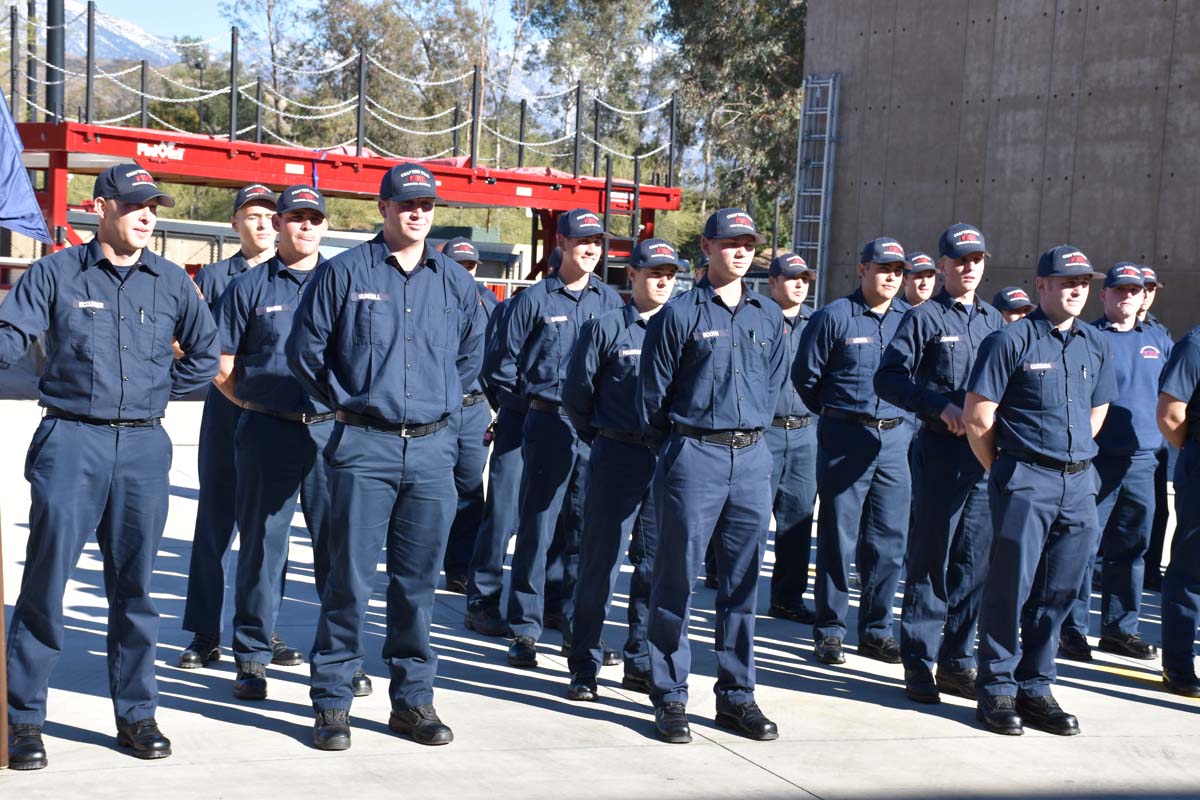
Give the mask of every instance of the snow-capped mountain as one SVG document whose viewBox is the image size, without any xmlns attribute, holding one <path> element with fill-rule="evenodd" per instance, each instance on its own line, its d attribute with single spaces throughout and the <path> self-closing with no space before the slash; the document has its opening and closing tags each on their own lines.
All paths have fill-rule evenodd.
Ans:
<svg viewBox="0 0 1200 800">
<path fill-rule="evenodd" d="M 175 63 L 179 58 L 172 41 L 146 32 L 133 22 L 104 14 L 98 7 L 95 30 L 96 58 L 101 61 L 117 59 L 126 60 L 147 60 L 151 65 L 162 66 Z M 64 0 L 65 18 L 69 23 L 66 30 L 66 50 L 69 55 L 81 57 L 86 56 L 86 3 L 78 0 Z"/>
</svg>

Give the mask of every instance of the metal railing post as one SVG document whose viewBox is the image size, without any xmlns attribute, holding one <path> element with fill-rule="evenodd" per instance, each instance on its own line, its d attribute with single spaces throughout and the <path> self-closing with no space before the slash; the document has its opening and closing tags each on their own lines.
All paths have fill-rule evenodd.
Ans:
<svg viewBox="0 0 1200 800">
<path fill-rule="evenodd" d="M 476 169 L 477 163 L 479 140 L 482 132 L 481 125 L 481 111 L 482 93 L 480 68 L 477 64 L 473 69 L 471 108 L 472 117 L 471 122 L 470 151 L 470 166 Z"/>
<path fill-rule="evenodd" d="M 600 152 L 600 103 L 598 98 L 595 98 L 593 105 L 593 176 L 598 176 Z"/>
<path fill-rule="evenodd" d="M 149 127 L 147 88 L 148 65 L 146 60 L 142 59 L 140 63 L 140 127 L 145 128 Z"/>
<path fill-rule="evenodd" d="M 518 146 L 518 156 L 517 167 L 524 167 L 526 126 L 527 114 L 527 100 L 523 98 L 520 102 Z"/>
<path fill-rule="evenodd" d="M 92 124 L 94 119 L 94 89 L 95 67 L 95 0 L 88 0 L 87 7 L 86 42 L 86 71 L 85 106 L 85 120 L 88 125 Z"/>
<path fill-rule="evenodd" d="M 580 174 L 581 154 L 580 149 L 582 121 L 582 79 L 577 82 L 575 97 L 575 121 L 574 144 L 573 177 L 578 179 Z"/>
<path fill-rule="evenodd" d="M 237 26 L 232 26 L 231 32 L 230 70 L 229 137 L 230 142 L 236 141 L 238 126 L 238 65 L 238 52 L 239 34 Z"/>
<path fill-rule="evenodd" d="M 260 144 L 262 143 L 263 135 L 262 114 L 263 104 L 263 80 L 261 76 L 256 80 L 256 109 L 255 132 L 255 141 Z"/>
<path fill-rule="evenodd" d="M 641 174 L 641 156 L 635 156 L 633 166 L 633 171 L 634 185 L 632 207 L 631 236 L 636 244 L 638 238 L 640 222 L 640 196 Z"/>
<path fill-rule="evenodd" d="M 358 63 L 358 92 L 356 146 L 356 155 L 361 157 L 363 153 L 365 136 L 365 108 L 367 65 L 365 51 L 360 48 Z"/>
<path fill-rule="evenodd" d="M 604 231 L 609 231 L 612 188 L 612 155 L 605 154 L 605 190 L 602 210 Z M 609 238 L 603 238 L 601 244 L 602 248 L 601 261 L 603 268 L 602 280 L 607 283 L 608 258 L 609 254 Z"/>
<path fill-rule="evenodd" d="M 11 110 L 14 122 L 18 120 L 19 107 L 18 98 L 19 85 L 18 76 L 18 46 L 19 42 L 18 25 L 18 14 L 16 5 L 11 5 L 10 10 L 10 36 L 11 40 L 10 57 L 10 88 L 9 97 Z"/>
<path fill-rule="evenodd" d="M 667 172 L 665 185 L 668 187 L 674 187 L 674 171 L 676 156 L 676 132 L 677 124 L 676 111 L 677 105 L 676 94 L 673 93 L 669 107 L 670 111 L 669 124 L 669 143 Z"/>
<path fill-rule="evenodd" d="M 459 157 L 461 149 L 460 142 L 461 104 L 456 102 L 454 109 L 453 118 L 453 129 L 452 137 L 453 155 L 455 158 Z"/>
</svg>

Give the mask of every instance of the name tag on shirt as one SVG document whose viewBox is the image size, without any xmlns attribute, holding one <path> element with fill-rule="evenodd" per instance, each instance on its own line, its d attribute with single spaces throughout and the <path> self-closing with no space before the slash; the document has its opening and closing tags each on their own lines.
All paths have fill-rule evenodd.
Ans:
<svg viewBox="0 0 1200 800">
<path fill-rule="evenodd" d="M 290 304 L 280 304 L 276 305 L 255 307 L 255 313 L 257 316 L 261 316 L 272 313 L 287 311 L 291 310 Z"/>
<path fill-rule="evenodd" d="M 619 356 L 624 357 L 636 356 L 640 356 L 642 350 L 638 349 L 626 349 L 619 351 Z"/>
<path fill-rule="evenodd" d="M 938 341 L 941 343 L 957 343 L 961 338 L 957 335 L 944 335 L 939 337 Z"/>
<path fill-rule="evenodd" d="M 350 302 L 371 301 L 386 301 L 388 297 L 387 293 L 367 292 L 358 293 L 352 292 L 349 296 Z"/>
<path fill-rule="evenodd" d="M 556 324 L 566 322 L 570 319 L 568 315 L 554 315 L 544 317 L 544 321 L 548 324 Z"/>
<path fill-rule="evenodd" d="M 859 336 L 857 337 L 847 337 L 845 340 L 845 344 L 850 345 L 863 345 L 872 343 L 874 337 L 868 336 Z"/>
<path fill-rule="evenodd" d="M 81 301 L 76 301 L 74 305 L 76 308 L 85 309 L 105 309 L 105 303 L 101 301 L 83 300 Z"/>
<path fill-rule="evenodd" d="M 729 332 L 725 330 L 716 329 L 718 330 L 696 331 L 692 337 L 698 341 L 703 340 L 710 340 L 719 338 L 723 336 L 728 336 Z"/>
<path fill-rule="evenodd" d="M 1056 365 L 1052 362 L 1031 362 L 1024 365 L 1025 371 L 1039 371 L 1054 370 Z"/>
</svg>

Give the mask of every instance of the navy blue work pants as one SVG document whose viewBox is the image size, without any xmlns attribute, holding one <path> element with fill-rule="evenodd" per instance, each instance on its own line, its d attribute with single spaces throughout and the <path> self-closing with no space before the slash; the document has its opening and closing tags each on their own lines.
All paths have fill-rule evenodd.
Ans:
<svg viewBox="0 0 1200 800">
<path fill-rule="evenodd" d="M 239 533 L 239 550 L 235 581 L 235 609 L 233 621 L 233 649 L 236 660 L 269 664 L 273 655 L 271 640 L 282 596 L 281 580 L 287 569 L 290 532 L 298 496 L 312 542 L 316 590 L 319 598 L 329 567 L 326 541 L 330 525 L 329 485 L 322 453 L 333 430 L 333 420 L 309 425 L 250 411 L 243 413 L 236 434 L 236 457 L 239 479 L 236 500 L 236 514 Z"/>
<path fill-rule="evenodd" d="M 591 450 L 578 567 L 569 669 L 574 679 L 594 683 L 602 663 L 601 637 L 619 572 L 622 551 L 639 518 L 654 514 L 650 488 L 656 461 L 655 453 L 643 445 L 621 442 L 598 435 Z M 645 671 L 648 666 L 648 651 L 643 652 L 645 637 L 645 616 L 637 613 L 631 596 L 628 638 L 624 650 L 631 667 Z M 652 569 L 656 539 L 653 526 L 644 526 L 630 547 L 639 547 L 639 569 Z M 635 581 L 631 589 L 647 590 L 644 582 Z M 642 596 L 640 604 L 643 608 L 648 599 Z"/>
<path fill-rule="evenodd" d="M 975 634 L 991 548 L 992 530 L 986 474 L 964 438 L 938 434 L 923 428 L 915 440 L 911 452 L 913 471 L 913 523 L 909 533 L 906 553 L 905 588 L 900 626 L 901 657 L 907 670 L 927 672 L 937 669 L 955 672 L 975 668 Z"/>
<path fill-rule="evenodd" d="M 225 571 L 235 527 L 236 480 L 234 437 L 242 409 L 226 398 L 215 386 L 211 386 L 205 399 L 199 435 L 198 456 L 199 493 L 188 575 L 187 595 L 182 623 L 183 629 L 196 633 L 216 634 L 222 630 L 222 611 L 225 588 Z"/>
<path fill-rule="evenodd" d="M 117 721 L 134 722 L 154 716 L 159 701 L 154 669 L 160 615 L 150 592 L 154 565 L 167 517 L 172 445 L 162 426 L 121 429 L 47 417 L 40 422 L 27 452 L 25 475 L 31 486 L 30 530 L 21 585 L 7 632 L 8 710 L 10 724 L 44 725 L 49 678 L 62 650 L 64 638 L 63 598 L 67 582 L 88 538 L 94 530 L 103 561 L 103 583 L 109 607 L 106 638 L 109 687 Z"/>
<path fill-rule="evenodd" d="M 1200 443 L 1190 439 L 1179 454 L 1174 473 L 1175 529 L 1172 541 L 1170 561 L 1163 580 L 1162 609 L 1162 667 L 1194 675 L 1194 644 L 1200 620 Z"/>
<path fill-rule="evenodd" d="M 583 498 L 587 478 L 589 447 L 577 434 L 567 418 L 557 413 L 531 409 L 526 416 L 522 447 L 524 464 L 519 501 L 520 517 L 512 562 L 508 617 L 513 634 L 538 639 L 541 635 L 554 562 L 553 541 L 561 536 L 561 589 L 564 635 L 569 639 L 573 610 Z"/>
<path fill-rule="evenodd" d="M 457 500 L 453 479 L 454 433 L 449 427 L 422 437 L 408 438 L 382 431 L 336 423 L 325 452 L 331 492 L 333 523 L 328 537 L 329 573 L 325 582 L 312 656 L 310 697 L 316 710 L 350 708 L 353 699 L 351 681 L 363 658 L 363 627 L 382 552 L 385 564 L 386 629 L 382 654 L 391 676 L 389 695 L 395 711 L 432 703 L 437 657 L 429 641 L 435 594 L 446 542 Z"/>
<path fill-rule="evenodd" d="M 771 453 L 763 440 L 741 449 L 701 441 L 673 431 L 660 452 L 652 487 L 660 538 L 654 560 L 647 638 L 649 642 L 654 705 L 675 701 L 687 703 L 691 656 L 688 632 L 693 584 L 710 538 L 715 539 L 718 586 L 715 607 L 716 692 L 719 705 L 737 705 L 754 701 L 755 673 L 753 646 L 759 575 L 769 526 Z"/>
<path fill-rule="evenodd" d="M 468 606 L 475 608 L 499 608 L 503 585 L 503 564 L 510 540 L 515 534 L 519 518 L 519 500 L 521 477 L 523 469 L 522 443 L 525 414 L 503 406 L 497 412 L 493 433 L 492 451 L 488 467 L 488 483 L 484 517 L 477 535 L 470 561 L 467 589 Z"/>
<path fill-rule="evenodd" d="M 1102 453 L 1093 460 L 1100 479 L 1100 489 L 1097 499 L 1098 532 L 1089 564 L 1063 627 L 1085 637 L 1089 631 L 1093 572 L 1099 548 L 1103 583 L 1101 609 L 1101 635 L 1137 634 L 1144 574 L 1143 558 L 1149 543 L 1154 514 L 1154 478 L 1158 459 L 1153 451 L 1141 451 L 1129 456 L 1110 456 Z"/>
<path fill-rule="evenodd" d="M 492 419 L 490 408 L 485 401 L 461 408 L 451 415 L 451 427 L 455 429 L 457 444 L 454 478 L 458 498 L 456 514 L 451 526 L 443 568 L 447 577 L 466 576 L 485 512 L 484 472 L 488 456 L 488 448 L 482 440 Z"/>
<path fill-rule="evenodd" d="M 1169 511 L 1168 480 L 1170 474 L 1171 448 L 1165 445 L 1155 452 L 1157 463 L 1155 474 L 1155 512 L 1153 517 L 1150 541 L 1144 559 L 1145 572 L 1162 573 L 1162 558 L 1165 541 L 1166 531 L 1170 517 Z"/>
<path fill-rule="evenodd" d="M 994 463 L 989 478 L 989 494 L 994 536 L 979 625 L 979 675 L 976 687 L 987 696 L 1048 696 L 1056 676 L 1055 660 L 1059 631 L 1092 556 L 1097 525 L 1096 507 L 1099 479 L 1093 466 L 1074 475 L 1022 462 L 1002 453 Z"/>
<path fill-rule="evenodd" d="M 809 559 L 812 542 L 813 516 L 817 491 L 816 476 L 817 445 L 815 425 L 792 430 L 777 427 L 766 428 L 765 437 L 772 456 L 771 488 L 775 526 L 774 541 L 774 563 L 770 589 L 770 604 L 794 609 L 803 606 L 803 596 L 808 586 Z"/>
<path fill-rule="evenodd" d="M 911 491 L 908 455 L 911 427 L 904 422 L 885 432 L 850 421 L 822 417 L 818 423 L 818 455 L 817 478 L 819 498 L 815 623 L 814 638 L 845 637 L 849 598 L 849 571 L 853 558 L 862 581 L 858 624 L 859 640 L 879 641 L 892 636 L 893 606 L 903 561 L 910 511 Z"/>
</svg>

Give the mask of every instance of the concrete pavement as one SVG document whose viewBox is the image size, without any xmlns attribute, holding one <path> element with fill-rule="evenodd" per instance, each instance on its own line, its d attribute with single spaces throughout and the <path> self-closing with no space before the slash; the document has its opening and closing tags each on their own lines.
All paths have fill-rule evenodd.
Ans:
<svg viewBox="0 0 1200 800">
<path fill-rule="evenodd" d="M 98 548 L 90 541 L 67 591 L 67 646 L 52 678 L 47 736 L 50 768 L 33 773 L 0 772 L 0 798 L 129 797 L 446 797 L 692 798 L 859 797 L 1200 797 L 1200 703 L 1164 693 L 1158 684 L 1158 662 L 1137 662 L 1099 653 L 1091 666 L 1061 661 L 1057 698 L 1082 721 L 1083 735 L 1065 739 L 1031 731 L 1019 739 L 994 736 L 977 727 L 971 702 L 951 698 L 936 706 L 918 706 L 903 698 L 903 668 L 857 657 L 850 646 L 846 665 L 828 668 L 813 661 L 810 629 L 761 615 L 758 625 L 758 702 L 780 726 L 779 742 L 750 742 L 713 726 L 713 591 L 698 588 L 691 631 L 696 658 L 690 709 L 695 742 L 686 746 L 660 744 L 653 736 L 648 699 L 620 688 L 621 667 L 604 668 L 599 703 L 575 704 L 562 697 L 568 679 L 556 631 L 545 634 L 538 670 L 516 670 L 505 664 L 506 644 L 463 629 L 463 597 L 439 591 L 433 632 L 440 658 L 436 706 L 457 737 L 450 747 L 426 748 L 389 733 L 385 672 L 379 656 L 383 633 L 383 594 L 372 600 L 366 666 L 377 691 L 352 709 L 353 748 L 340 754 L 316 751 L 309 744 L 312 718 L 307 696 L 307 667 L 268 669 L 270 699 L 260 703 L 235 702 L 228 631 L 222 660 L 208 669 L 189 671 L 174 666 L 190 635 L 179 628 L 196 500 L 195 446 L 200 403 L 174 403 L 166 423 L 175 444 L 171 508 L 154 587 L 163 619 L 159 649 L 160 725 L 173 742 L 174 756 L 158 762 L 140 762 L 116 748 L 104 660 L 106 612 Z M 0 459 L 0 496 L 8 609 L 16 599 L 27 532 L 28 486 L 22 475 L 25 450 L 41 412 L 33 401 L 0 401 L 4 433 Z M 304 650 L 310 645 L 317 607 L 306 531 L 296 515 L 287 591 L 278 626 L 285 639 Z M 623 575 L 606 641 L 620 644 L 629 571 Z M 1144 634 L 1158 642 L 1158 594 L 1146 594 Z M 759 607 L 765 612 L 770 564 L 765 569 Z M 227 625 L 233 599 L 226 594 Z"/>
</svg>

